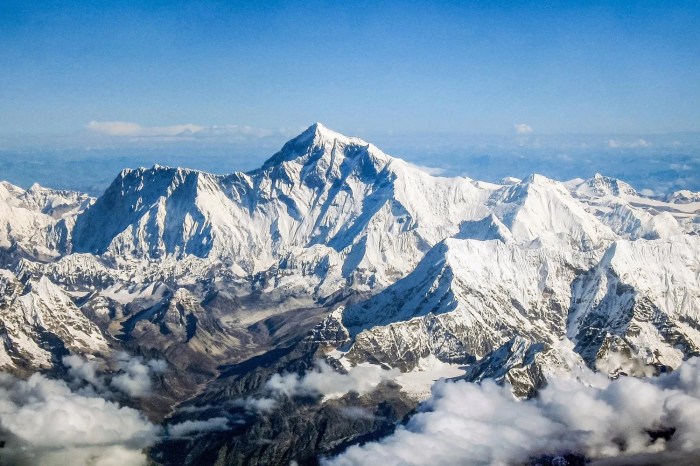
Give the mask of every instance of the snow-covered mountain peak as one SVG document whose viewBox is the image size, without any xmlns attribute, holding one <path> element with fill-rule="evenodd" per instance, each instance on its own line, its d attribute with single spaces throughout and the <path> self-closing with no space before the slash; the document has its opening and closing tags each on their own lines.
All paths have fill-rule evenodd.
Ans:
<svg viewBox="0 0 700 466">
<path fill-rule="evenodd" d="M 332 273 L 351 281 L 354 272 L 365 274 L 370 283 L 387 284 L 410 270 L 430 246 L 456 233 L 461 222 L 484 218 L 488 213 L 483 203 L 491 191 L 477 188 L 465 178 L 436 178 L 399 159 L 392 158 L 361 139 L 347 137 L 316 124 L 289 142 L 257 171 L 227 175 L 214 175 L 187 169 L 157 166 L 123 171 L 106 191 L 76 222 L 73 238 L 73 251 L 124 256 L 136 259 L 191 255 L 234 262 L 241 273 L 256 273 L 268 270 L 291 253 L 296 257 L 308 257 L 315 244 L 330 247 L 343 265 Z M 311 257 L 311 263 L 322 259 Z"/>
<path fill-rule="evenodd" d="M 602 174 L 596 173 L 591 179 L 587 180 L 584 184 L 580 185 L 577 191 L 590 197 L 599 197 L 612 196 L 616 197 L 633 196 L 638 196 L 638 194 L 632 186 L 618 179 L 601 175 Z"/>
<path fill-rule="evenodd" d="M 318 122 L 299 135 L 285 144 L 282 149 L 263 164 L 261 171 L 270 173 L 275 177 L 289 178 L 291 182 L 296 178 L 308 178 L 311 183 L 325 183 L 341 177 L 355 166 L 362 165 L 373 166 L 373 172 L 380 172 L 392 159 L 374 146 L 361 139 L 353 137 L 348 137 L 327 128 Z"/>
<path fill-rule="evenodd" d="M 696 203 L 700 203 L 700 192 L 695 192 L 688 190 L 680 190 L 666 196 L 665 200 L 670 203 L 679 204 Z"/>
<path fill-rule="evenodd" d="M 34 183 L 30 188 L 25 190 L 19 187 L 3 181 L 0 185 L 0 200 L 9 204 L 9 205 L 48 215 L 58 219 L 67 214 L 72 214 L 86 207 L 91 198 L 85 194 L 72 191 L 62 190 L 58 190 L 42 187 L 38 183 Z"/>
<path fill-rule="evenodd" d="M 520 183 L 522 180 L 518 178 L 510 176 L 502 178 L 499 182 L 499 184 L 504 185 L 511 185 Z"/>
<path fill-rule="evenodd" d="M 575 199 L 562 183 L 537 174 L 533 174 L 520 183 L 504 187 L 494 192 L 489 201 L 490 209 L 512 233 L 515 240 L 524 244 L 531 243 L 557 245 L 568 244 L 585 250 L 600 248 L 615 238 L 614 233 L 594 216 L 585 210 L 582 204 Z"/>
<path fill-rule="evenodd" d="M 546 176 L 534 173 L 530 175 L 525 179 L 520 182 L 524 185 L 551 185 L 557 182 L 556 181 L 546 177 Z"/>
</svg>

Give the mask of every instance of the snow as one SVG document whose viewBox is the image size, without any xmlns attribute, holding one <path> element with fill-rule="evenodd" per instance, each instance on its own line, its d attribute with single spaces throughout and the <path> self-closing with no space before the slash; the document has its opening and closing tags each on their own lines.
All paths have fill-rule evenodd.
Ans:
<svg viewBox="0 0 700 466">
<path fill-rule="evenodd" d="M 77 352 L 105 350 L 107 341 L 66 294 L 89 296 L 122 306 L 137 302 L 142 306 L 166 297 L 166 288 L 199 290 L 206 282 L 233 296 L 248 296 L 252 289 L 264 296 L 279 296 L 281 304 L 240 309 L 219 317 L 224 328 L 252 325 L 276 313 L 315 306 L 338 293 L 361 292 L 372 296 L 333 314 L 352 339 L 338 356 L 345 364 L 364 364 L 370 359 L 401 368 L 406 390 L 419 397 L 434 378 L 458 373 L 465 364 L 487 357 L 519 337 L 554 348 L 542 362 L 569 367 L 557 346 L 571 339 L 573 350 L 592 366 L 615 351 L 626 351 L 646 363 L 676 367 L 682 358 L 700 349 L 700 241 L 700 196 L 683 190 L 663 199 L 641 195 L 625 182 L 601 175 L 561 183 L 536 174 L 525 179 L 507 178 L 499 184 L 437 176 L 387 154 L 359 138 L 346 137 L 317 123 L 289 142 L 257 171 L 221 175 L 161 166 L 122 171 L 102 197 L 94 201 L 85 195 L 33 186 L 27 190 L 0 182 L 0 246 L 23 252 L 1 279 L 15 287 L 0 315 L 8 330 L 7 343 L 43 367 L 50 364 L 50 355 L 37 344 L 37 330 L 50 327 Z M 21 277 L 31 285 L 23 296 Z M 0 364 L 7 364 L 7 354 L 0 352 Z"/>
<path fill-rule="evenodd" d="M 465 374 L 464 366 L 459 364 L 451 364 L 442 362 L 433 355 L 429 356 L 420 360 L 415 368 L 409 372 L 403 373 L 394 379 L 398 383 L 402 386 L 402 391 L 408 394 L 417 401 L 423 401 L 428 399 L 431 395 L 431 388 L 435 382 L 441 379 L 447 379 L 459 377 Z"/>
</svg>

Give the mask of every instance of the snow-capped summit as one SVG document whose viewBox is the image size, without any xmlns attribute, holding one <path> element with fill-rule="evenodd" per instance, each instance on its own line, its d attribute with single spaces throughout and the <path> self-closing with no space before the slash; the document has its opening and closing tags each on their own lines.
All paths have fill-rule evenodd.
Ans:
<svg viewBox="0 0 700 466">
<path fill-rule="evenodd" d="M 511 231 L 515 239 L 525 244 L 535 241 L 539 243 L 554 245 L 567 243 L 586 249 L 596 249 L 604 246 L 615 238 L 614 233 L 590 213 L 575 199 L 562 183 L 534 173 L 522 182 L 502 188 L 494 193 L 489 200 L 489 205 L 494 213 Z"/>
<path fill-rule="evenodd" d="M 672 203 L 677 204 L 700 203 L 700 192 L 695 192 L 688 190 L 680 190 L 672 193 L 665 198 L 666 201 Z"/>
<path fill-rule="evenodd" d="M 614 178 L 604 176 L 598 173 L 596 173 L 593 177 L 584 184 L 589 190 L 587 194 L 600 197 L 607 196 L 614 196 L 618 197 L 623 196 L 638 196 L 637 192 L 629 184 Z"/>
<path fill-rule="evenodd" d="M 353 146 L 358 149 L 371 147 L 371 151 L 384 158 L 389 158 L 372 145 L 359 138 L 346 136 L 332 130 L 317 122 L 312 125 L 296 137 L 286 143 L 281 150 L 265 162 L 262 167 L 263 170 L 272 166 L 291 161 L 295 161 L 300 164 L 304 165 L 316 160 L 324 155 L 330 155 L 336 145 L 341 145 L 344 147 Z M 362 151 L 353 151 L 351 155 L 359 155 Z"/>
<path fill-rule="evenodd" d="M 76 192 L 48 189 L 35 184 L 26 190 L 6 182 L 0 182 L 0 248 L 22 252 L 18 255 L 26 255 L 39 259 L 56 258 L 68 248 L 73 224 L 76 217 L 92 200 L 89 196 Z"/>
</svg>

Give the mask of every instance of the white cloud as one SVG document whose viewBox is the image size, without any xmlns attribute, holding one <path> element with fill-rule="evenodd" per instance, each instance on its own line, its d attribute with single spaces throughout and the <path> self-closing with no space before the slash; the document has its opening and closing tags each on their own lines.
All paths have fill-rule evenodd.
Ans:
<svg viewBox="0 0 700 466">
<path fill-rule="evenodd" d="M 166 370 L 166 363 L 162 360 L 150 360 L 146 362 L 140 357 L 131 357 L 125 353 L 119 354 L 119 369 L 122 372 L 112 378 L 110 385 L 119 390 L 133 397 L 141 397 L 150 393 L 152 388 L 152 376 L 162 373 Z"/>
<path fill-rule="evenodd" d="M 377 365 L 363 364 L 351 368 L 344 374 L 337 371 L 324 361 L 318 360 L 315 367 L 301 376 L 295 373 L 275 374 L 265 384 L 263 391 L 266 396 L 257 398 L 250 397 L 237 401 L 238 405 L 243 406 L 252 411 L 269 412 L 275 408 L 277 398 L 284 397 L 290 398 L 321 395 L 325 399 L 339 398 L 348 393 L 355 392 L 361 395 L 372 391 L 383 381 L 394 378 L 400 374 L 396 369 L 386 370 Z"/>
<path fill-rule="evenodd" d="M 627 149 L 642 148 L 646 148 L 651 146 L 651 143 L 644 139 L 640 138 L 634 141 L 627 141 L 627 142 L 614 139 L 608 140 L 608 148 L 623 148 Z"/>
<path fill-rule="evenodd" d="M 351 447 L 338 457 L 323 461 L 326 466 L 345 466 L 367 464 L 404 465 L 453 464 L 519 464 L 537 456 L 579 452 L 590 459 L 616 458 L 612 464 L 657 464 L 673 459 L 674 464 L 697 464 L 700 457 L 700 367 L 700 360 L 693 358 L 672 374 L 655 378 L 640 379 L 625 377 L 611 382 L 599 375 L 587 375 L 588 384 L 576 379 L 554 379 L 534 400 L 518 401 L 507 387 L 499 387 L 490 381 L 480 384 L 439 382 L 434 385 L 432 397 L 410 421 L 390 436 L 380 441 Z M 670 439 L 652 438 L 649 433 L 672 428 L 676 429 Z"/>
<path fill-rule="evenodd" d="M 291 373 L 273 375 L 266 385 L 266 389 L 272 393 L 284 395 L 288 397 L 322 395 L 328 399 L 340 397 L 350 392 L 355 392 L 359 394 L 364 394 L 370 392 L 383 381 L 399 375 L 398 370 L 386 370 L 377 365 L 363 364 L 350 368 L 346 374 L 335 371 L 332 367 L 323 361 L 318 361 L 316 367 L 302 376 Z"/>
<path fill-rule="evenodd" d="M 201 421 L 186 421 L 168 426 L 168 432 L 171 437 L 186 437 L 203 432 L 220 431 L 227 430 L 229 427 L 228 419 L 224 417 L 216 417 Z"/>
<path fill-rule="evenodd" d="M 241 140 L 246 139 L 258 139 L 278 135 L 288 136 L 296 134 L 297 129 L 280 128 L 276 129 L 257 128 L 245 125 L 222 125 L 204 126 L 192 124 L 183 124 L 164 126 L 144 126 L 135 122 L 113 121 L 91 121 L 85 126 L 90 132 L 105 136 L 138 139 L 145 139 L 143 138 L 172 140 L 185 139 L 197 139 L 224 138 Z"/>
<path fill-rule="evenodd" d="M 68 369 L 68 373 L 71 377 L 71 384 L 76 387 L 80 387 L 80 393 L 87 394 L 99 394 L 100 396 L 111 397 L 110 389 L 117 390 L 135 398 L 146 396 L 152 391 L 152 378 L 166 371 L 168 365 L 165 361 L 157 359 L 145 361 L 141 356 L 132 357 L 122 352 L 117 355 L 116 365 L 118 372 L 110 378 L 100 371 L 99 366 L 96 361 L 88 361 L 76 355 L 65 356 L 62 361 Z"/>
<path fill-rule="evenodd" d="M 83 465 L 144 465 L 147 461 L 141 450 L 153 444 L 159 436 L 159 427 L 152 424 L 135 409 L 124 407 L 99 397 L 82 395 L 72 391 L 64 382 L 49 379 L 39 374 L 35 374 L 25 381 L 0 372 L 0 438 L 7 442 L 2 451 L 3 459 L 10 464 L 27 464 L 39 465 L 60 464 Z"/>
<path fill-rule="evenodd" d="M 165 137 L 188 136 L 203 130 L 205 127 L 191 124 L 186 124 L 156 127 L 143 126 L 137 123 L 117 121 L 100 122 L 96 121 L 92 121 L 87 125 L 87 129 L 93 132 L 110 136 L 135 137 Z"/>
<path fill-rule="evenodd" d="M 269 413 L 275 410 L 277 406 L 277 401 L 275 398 L 261 397 L 247 397 L 245 398 L 239 399 L 234 402 L 234 406 L 239 406 L 246 409 L 246 411 L 252 412 L 263 413 Z"/>
<path fill-rule="evenodd" d="M 514 124 L 514 127 L 517 135 L 524 135 L 529 134 L 533 132 L 533 128 L 529 125 L 524 123 Z"/>
<path fill-rule="evenodd" d="M 88 361 L 77 355 L 71 355 L 63 357 L 63 364 L 68 368 L 68 372 L 71 377 L 74 384 L 79 385 L 85 382 L 93 389 L 100 393 L 104 393 L 106 390 L 104 377 L 99 372 L 99 365 L 94 361 Z"/>
<path fill-rule="evenodd" d="M 361 407 L 351 406 L 346 407 L 341 407 L 339 411 L 341 415 L 349 419 L 354 419 L 371 420 L 375 419 L 375 415 L 370 411 Z"/>
</svg>

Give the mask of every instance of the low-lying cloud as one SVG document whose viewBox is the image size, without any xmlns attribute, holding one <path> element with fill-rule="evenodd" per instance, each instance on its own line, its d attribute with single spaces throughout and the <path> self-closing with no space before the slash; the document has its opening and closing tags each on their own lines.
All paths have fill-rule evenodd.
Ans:
<svg viewBox="0 0 700 466">
<path fill-rule="evenodd" d="M 533 128 L 529 125 L 524 123 L 514 124 L 514 127 L 517 135 L 525 135 L 530 134 L 533 132 Z"/>
<path fill-rule="evenodd" d="M 203 433 L 215 431 L 221 431 L 229 429 L 229 422 L 227 418 L 223 417 L 215 417 L 205 420 L 190 420 L 175 424 L 170 425 L 168 428 L 168 434 L 172 437 L 186 437 Z"/>
<path fill-rule="evenodd" d="M 136 466 L 146 464 L 146 457 L 141 451 L 157 441 L 160 429 L 146 420 L 139 411 L 96 396 L 88 396 L 74 391 L 63 381 L 51 380 L 40 374 L 35 374 L 25 381 L 0 372 L 0 439 L 6 443 L 0 452 L 1 464 L 32 465 L 54 465 L 58 464 L 107 466 L 112 465 Z"/>
<path fill-rule="evenodd" d="M 166 371 L 167 365 L 165 361 L 159 359 L 145 360 L 139 356 L 131 356 L 126 353 L 118 353 L 116 362 L 117 372 L 109 376 L 102 372 L 96 361 L 88 361 L 79 356 L 71 355 L 63 358 L 63 363 L 68 369 L 68 373 L 72 380 L 73 384 L 81 389 L 81 393 L 95 393 L 102 396 L 109 395 L 111 391 L 116 390 L 134 398 L 144 397 L 151 393 L 153 384 L 153 378 Z"/>
<path fill-rule="evenodd" d="M 112 378 L 110 385 L 132 397 L 142 397 L 149 394 L 152 389 L 152 377 L 165 372 L 167 366 L 164 360 L 153 360 L 145 361 L 140 357 L 130 357 L 124 353 L 120 355 L 119 364 L 120 373 Z"/>
<path fill-rule="evenodd" d="M 608 147 L 615 149 L 619 148 L 626 149 L 633 149 L 646 148 L 651 146 L 651 143 L 644 139 L 640 138 L 633 141 L 623 141 L 616 139 L 612 139 L 608 140 Z"/>
<path fill-rule="evenodd" d="M 204 127 L 197 125 L 187 124 L 164 126 L 143 126 L 137 123 L 120 121 L 106 121 L 102 122 L 92 121 L 86 126 L 89 131 L 104 135 L 126 137 L 171 137 L 191 135 L 204 129 Z"/>
<path fill-rule="evenodd" d="M 514 398 L 508 387 L 499 387 L 489 380 L 479 385 L 463 382 L 439 382 L 434 385 L 432 397 L 411 420 L 392 435 L 380 441 L 351 447 L 338 457 L 324 460 L 326 466 L 345 466 L 366 464 L 403 465 L 442 464 L 446 465 L 519 464 L 540 456 L 575 453 L 604 464 L 649 464 L 671 461 L 675 464 L 698 464 L 700 456 L 700 359 L 692 359 L 671 374 L 655 378 L 640 379 L 624 377 L 611 382 L 601 375 L 590 374 L 584 382 L 579 379 L 554 379 L 535 399 L 520 401 Z"/>
<path fill-rule="evenodd" d="M 325 399 L 332 399 L 341 397 L 347 393 L 354 392 L 362 395 L 374 390 L 381 382 L 396 377 L 400 372 L 396 369 L 386 370 L 377 365 L 365 364 L 349 368 L 346 374 L 335 370 L 325 361 L 319 360 L 313 369 L 302 375 L 294 373 L 275 374 L 265 384 L 262 397 L 249 397 L 237 402 L 251 411 L 268 412 L 276 408 L 277 400 L 281 397 L 293 398 L 298 397 L 312 397 L 321 396 Z"/>
</svg>

